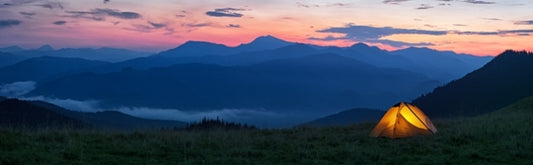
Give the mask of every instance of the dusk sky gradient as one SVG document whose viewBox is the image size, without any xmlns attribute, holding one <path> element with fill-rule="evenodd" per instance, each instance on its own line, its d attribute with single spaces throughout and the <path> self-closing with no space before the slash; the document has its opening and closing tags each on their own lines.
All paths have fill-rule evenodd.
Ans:
<svg viewBox="0 0 533 165">
<path fill-rule="evenodd" d="M 496 55 L 507 49 L 513 49 L 533 51 L 533 5 L 526 0 L 348 0 L 326 1 L 311 0 L 305 1 L 275 0 L 226 0 L 222 1 L 204 0 L 155 0 L 147 1 L 112 0 L 0 0 L 0 47 L 18 45 L 27 48 L 33 48 L 50 43 L 54 48 L 75 47 L 114 47 L 156 52 L 175 47 L 189 40 L 216 42 L 231 46 L 249 42 L 258 36 L 271 35 L 288 41 L 324 45 L 349 46 L 359 41 L 388 50 L 393 50 L 413 46 L 422 46 L 440 50 L 452 50 L 459 53 L 468 53 L 478 55 Z"/>
</svg>

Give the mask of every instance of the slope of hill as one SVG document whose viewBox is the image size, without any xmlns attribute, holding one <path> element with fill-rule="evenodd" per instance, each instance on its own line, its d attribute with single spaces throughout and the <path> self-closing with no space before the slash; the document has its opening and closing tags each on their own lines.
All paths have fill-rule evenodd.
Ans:
<svg viewBox="0 0 533 165">
<path fill-rule="evenodd" d="M 363 122 L 376 122 L 380 120 L 383 115 L 384 115 L 385 111 L 380 110 L 376 109 L 356 108 L 344 111 L 317 119 L 301 124 L 301 126 L 346 126 Z"/>
<path fill-rule="evenodd" d="M 282 111 L 287 110 L 317 110 L 322 111 L 334 109 L 345 109 L 351 107 L 366 107 L 387 108 L 382 105 L 389 105 L 399 101 L 412 98 L 433 88 L 438 83 L 429 79 L 422 75 L 398 69 L 379 68 L 350 58 L 332 54 L 321 54 L 295 58 L 275 60 L 248 66 L 234 66 L 228 67 L 203 64 L 181 64 L 163 68 L 156 68 L 148 70 L 124 70 L 120 72 L 101 74 L 94 74 L 88 73 L 65 77 L 41 85 L 29 95 L 40 95 L 83 100 L 91 99 L 102 100 L 104 105 L 115 106 L 137 106 L 146 107 L 177 108 L 181 110 L 209 110 L 225 108 L 256 108 Z"/>
<path fill-rule="evenodd" d="M 415 99 L 413 103 L 425 111 L 428 116 L 433 117 L 473 116 L 493 111 L 499 109 L 524 97 L 533 95 L 533 54 L 522 51 L 521 52 L 509 50 L 498 56 L 481 68 L 473 72 L 468 74 L 462 78 L 451 82 L 445 86 L 436 88 L 433 92 Z"/>
<path fill-rule="evenodd" d="M 432 78 L 447 80 L 452 80 L 463 76 L 468 73 L 481 67 L 492 59 L 490 56 L 486 57 L 480 57 L 471 55 L 463 54 L 457 54 L 451 51 L 439 51 L 427 48 L 419 48 L 412 47 L 408 48 L 391 52 L 391 54 L 398 56 L 404 57 L 414 62 L 416 64 L 411 68 L 414 70 L 426 70 L 426 75 Z"/>
<path fill-rule="evenodd" d="M 90 127 L 90 125 L 84 122 L 64 116 L 55 112 L 42 107 L 36 106 L 28 102 L 15 99 L 6 99 L 0 102 L 0 125 L 4 126 L 13 127 L 45 128 L 77 128 Z"/>
<path fill-rule="evenodd" d="M 177 121 L 153 120 L 134 117 L 120 112 L 112 111 L 97 112 L 95 113 L 71 111 L 49 103 L 40 101 L 25 101 L 14 99 L 7 99 L 3 97 L 0 97 L 0 126 L 28 128 L 96 128 L 110 130 L 124 130 L 147 129 L 172 128 L 179 127 L 183 127 L 185 123 Z"/>
<path fill-rule="evenodd" d="M 88 70 L 88 69 L 107 64 L 106 62 L 85 60 L 78 58 L 70 58 L 54 57 L 42 56 L 44 57 L 39 57 L 28 59 L 12 65 L 6 67 L 0 68 L 0 83 L 9 83 L 19 81 L 31 81 L 40 82 L 47 79 L 52 79 L 56 78 L 70 74 L 76 73 Z"/>
<path fill-rule="evenodd" d="M 0 67 L 3 67 L 11 65 L 19 62 L 29 58 L 29 57 L 24 56 L 20 55 L 17 55 L 9 53 L 0 52 Z"/>
</svg>

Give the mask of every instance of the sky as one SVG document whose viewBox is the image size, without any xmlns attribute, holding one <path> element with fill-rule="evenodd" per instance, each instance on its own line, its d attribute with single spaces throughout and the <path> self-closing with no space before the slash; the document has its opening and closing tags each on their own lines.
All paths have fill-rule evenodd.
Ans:
<svg viewBox="0 0 533 165">
<path fill-rule="evenodd" d="M 155 52 L 173 48 L 189 40 L 214 42 L 232 46 L 250 42 L 260 36 L 271 35 L 287 41 L 322 45 L 347 46 L 361 42 L 388 50 L 394 50 L 413 46 L 466 53 L 483 56 L 488 55 L 496 55 L 507 49 L 533 50 L 533 19 L 532 4 L 527 0 L 309 0 L 305 1 L 277 0 L 158 0 L 143 1 L 123 0 L 0 0 L 0 47 L 18 45 L 24 48 L 34 48 L 47 44 L 55 48 L 76 47 L 112 47 Z"/>
</svg>

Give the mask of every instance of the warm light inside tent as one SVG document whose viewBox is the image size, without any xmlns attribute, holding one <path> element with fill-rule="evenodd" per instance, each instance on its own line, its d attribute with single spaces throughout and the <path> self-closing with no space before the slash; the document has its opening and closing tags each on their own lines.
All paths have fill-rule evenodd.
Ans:
<svg viewBox="0 0 533 165">
<path fill-rule="evenodd" d="M 370 135 L 372 137 L 377 137 L 382 136 L 392 138 L 398 138 L 411 136 L 418 135 L 429 135 L 437 132 L 436 128 L 434 127 L 432 123 L 426 115 L 417 107 L 413 105 L 403 102 L 391 107 L 385 114 L 376 126 L 372 131 Z"/>
</svg>

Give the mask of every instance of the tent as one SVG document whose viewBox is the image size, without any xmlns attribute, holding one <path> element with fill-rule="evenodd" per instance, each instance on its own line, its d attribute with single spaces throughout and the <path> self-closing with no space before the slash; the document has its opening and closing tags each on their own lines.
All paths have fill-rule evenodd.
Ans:
<svg viewBox="0 0 533 165">
<path fill-rule="evenodd" d="M 417 107 L 413 105 L 408 103 L 401 102 L 391 107 L 388 111 L 387 111 L 379 122 L 370 134 L 370 137 L 378 137 L 399 138 L 412 136 L 419 135 L 428 135 L 435 134 L 437 131 L 433 124 L 427 116 Z"/>
</svg>

